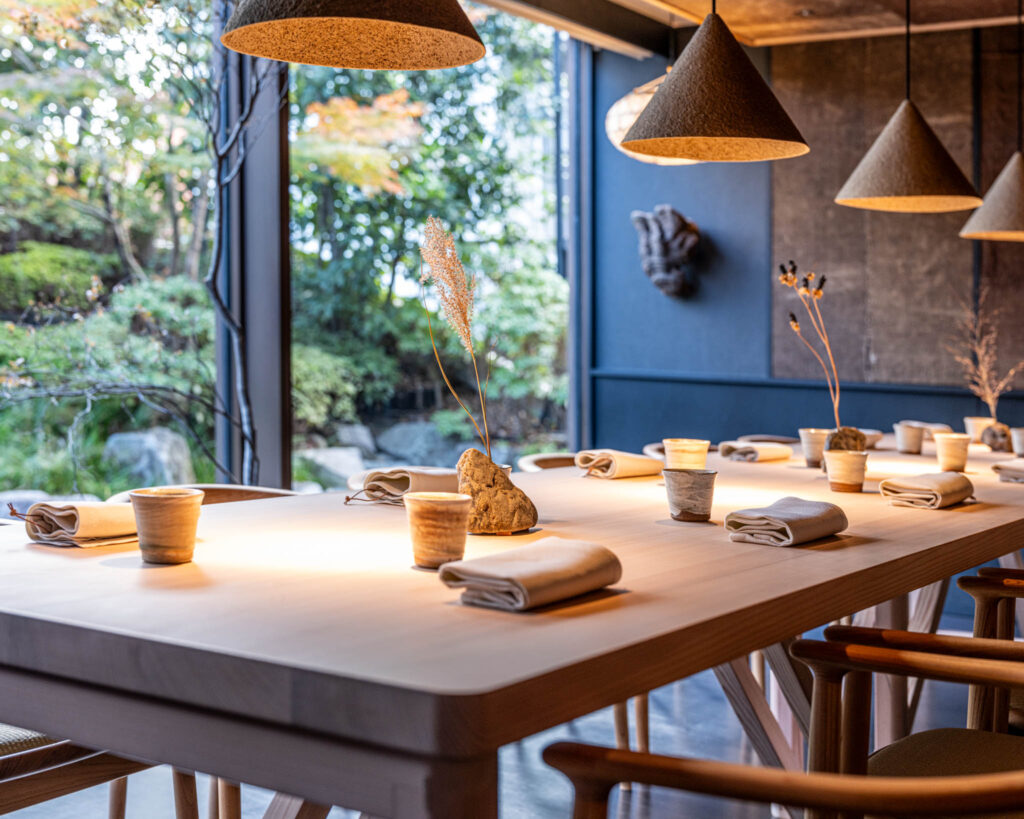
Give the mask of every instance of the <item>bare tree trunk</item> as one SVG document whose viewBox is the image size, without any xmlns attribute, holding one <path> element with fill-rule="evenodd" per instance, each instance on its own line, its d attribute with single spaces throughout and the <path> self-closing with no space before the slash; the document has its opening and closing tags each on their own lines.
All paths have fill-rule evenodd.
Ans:
<svg viewBox="0 0 1024 819">
<path fill-rule="evenodd" d="M 121 262 L 132 278 L 136 280 L 145 280 L 147 275 L 132 250 L 129 232 L 119 218 L 114 207 L 114 197 L 110 180 L 104 171 L 102 187 L 102 198 L 104 206 L 105 219 L 111 226 L 114 236 L 116 248 Z"/>
<path fill-rule="evenodd" d="M 206 242 L 207 228 L 210 200 L 208 184 L 208 180 L 204 179 L 200 185 L 200 192 L 193 205 L 191 221 L 193 226 L 192 234 L 186 251 L 184 267 L 186 273 L 191 280 L 199 282 L 202 252 Z"/>
<path fill-rule="evenodd" d="M 169 268 L 169 276 L 175 276 L 180 272 L 181 256 L 181 239 L 180 220 L 176 205 L 175 177 L 173 173 L 164 173 L 164 198 L 171 227 L 171 236 L 172 250 Z"/>
</svg>

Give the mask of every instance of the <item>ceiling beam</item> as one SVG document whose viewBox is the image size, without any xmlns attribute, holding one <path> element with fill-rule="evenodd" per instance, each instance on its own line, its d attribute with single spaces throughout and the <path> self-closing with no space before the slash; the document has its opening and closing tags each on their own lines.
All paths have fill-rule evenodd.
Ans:
<svg viewBox="0 0 1024 819">
<path fill-rule="evenodd" d="M 668 52 L 673 28 L 608 0 L 482 0 L 487 5 L 565 31 L 573 37 L 589 44 L 641 59 Z"/>
<path fill-rule="evenodd" d="M 804 32 L 789 36 L 785 35 L 750 38 L 743 36 L 734 30 L 737 39 L 744 44 L 759 47 L 815 42 L 894 36 L 901 36 L 906 32 L 903 24 L 891 26 L 817 32 Z M 969 29 L 1016 25 L 1017 17 L 1006 16 L 923 23 L 916 23 L 911 26 L 912 35 L 932 32 L 953 31 Z"/>
</svg>

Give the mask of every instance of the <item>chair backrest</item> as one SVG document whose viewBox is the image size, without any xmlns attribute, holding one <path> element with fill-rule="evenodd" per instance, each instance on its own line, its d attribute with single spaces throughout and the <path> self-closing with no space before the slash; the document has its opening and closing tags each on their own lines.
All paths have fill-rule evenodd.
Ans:
<svg viewBox="0 0 1024 819">
<path fill-rule="evenodd" d="M 517 461 L 517 465 L 520 470 L 526 472 L 535 472 L 549 469 L 573 466 L 575 462 L 575 454 L 570 452 L 557 452 L 555 453 L 543 453 L 524 456 Z"/>
<path fill-rule="evenodd" d="M 186 484 L 187 488 L 201 489 L 204 493 L 203 504 L 206 505 L 292 496 L 298 493 L 294 491 L 269 487 L 234 485 L 228 484 Z M 108 502 L 130 502 L 130 490 L 109 497 Z"/>
</svg>

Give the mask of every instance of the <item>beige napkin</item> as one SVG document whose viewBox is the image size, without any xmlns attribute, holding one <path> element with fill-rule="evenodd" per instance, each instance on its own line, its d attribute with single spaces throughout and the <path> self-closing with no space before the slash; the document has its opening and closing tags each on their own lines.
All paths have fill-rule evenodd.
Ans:
<svg viewBox="0 0 1024 819">
<path fill-rule="evenodd" d="M 807 500 L 795 497 L 786 497 L 766 507 L 745 509 L 732 512 L 726 516 L 725 525 L 732 541 L 749 542 L 778 546 L 792 546 L 820 539 L 840 532 L 847 528 L 848 521 L 842 508 L 830 503 Z"/>
<path fill-rule="evenodd" d="M 456 469 L 424 466 L 398 466 L 393 468 L 367 470 L 349 478 L 348 483 L 349 488 L 357 491 L 356 498 L 372 502 L 396 505 L 402 505 L 402 496 L 410 492 L 458 492 L 458 475 Z"/>
<path fill-rule="evenodd" d="M 918 508 L 934 509 L 947 507 L 960 503 L 973 495 L 974 487 L 970 480 L 959 472 L 947 472 L 923 474 L 918 476 L 886 479 L 880 482 L 879 487 L 881 494 L 889 500 L 890 505 Z"/>
<path fill-rule="evenodd" d="M 1000 481 L 1004 482 L 1019 483 L 1024 483 L 1024 458 L 1013 458 L 1015 459 L 999 462 L 993 465 L 992 468 L 997 474 Z"/>
<path fill-rule="evenodd" d="M 625 478 L 660 474 L 665 465 L 663 461 L 646 456 L 610 449 L 596 449 L 577 452 L 575 465 L 586 470 L 587 474 L 610 479 Z"/>
<path fill-rule="evenodd" d="M 622 568 L 618 558 L 608 549 L 589 542 L 548 537 L 533 543 L 483 557 L 443 564 L 439 572 L 440 579 L 450 588 L 462 588 L 461 603 L 511 611 L 523 611 L 577 596 L 615 583 L 621 578 Z"/>
<path fill-rule="evenodd" d="M 37 503 L 31 506 L 25 516 L 27 534 L 34 541 L 51 545 L 88 547 L 114 545 L 136 541 L 136 525 L 133 508 L 130 503 L 108 503 L 97 501 L 76 501 L 64 504 Z"/>
<path fill-rule="evenodd" d="M 953 432 L 952 427 L 946 424 L 942 423 L 923 422 L 914 420 L 903 420 L 898 423 L 917 426 L 924 429 L 924 438 L 931 441 L 935 432 Z"/>
<path fill-rule="evenodd" d="M 736 461 L 772 461 L 787 460 L 792 457 L 793 451 L 791 447 L 780 443 L 740 441 L 724 441 L 718 445 L 719 454 L 723 457 Z"/>
</svg>

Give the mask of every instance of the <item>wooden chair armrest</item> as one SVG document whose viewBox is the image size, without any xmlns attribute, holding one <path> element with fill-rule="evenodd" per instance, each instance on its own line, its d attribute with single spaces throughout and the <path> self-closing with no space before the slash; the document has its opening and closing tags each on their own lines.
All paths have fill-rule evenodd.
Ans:
<svg viewBox="0 0 1024 819">
<path fill-rule="evenodd" d="M 1024 781 L 1024 771 L 951 777 L 870 777 L 836 774 L 805 774 L 778 769 L 639 753 L 576 743 L 559 742 L 544 749 L 543 759 L 568 777 L 575 786 L 577 799 L 574 819 L 605 819 L 607 793 L 620 781 L 637 782 L 736 799 L 887 816 L 968 815 L 1019 808 Z"/>
<path fill-rule="evenodd" d="M 847 626 L 829 626 L 824 633 L 826 640 L 854 644 L 878 646 L 896 649 L 996 660 L 1024 661 L 1024 644 L 1001 639 L 965 637 L 937 634 Z"/>
<path fill-rule="evenodd" d="M 999 599 L 1024 598 L 1024 573 L 1019 573 L 1015 570 L 1004 570 L 988 569 L 976 576 L 967 576 L 959 578 L 957 582 L 958 587 L 976 599 Z M 996 573 L 1013 573 L 1014 576 L 998 576 Z"/>
<path fill-rule="evenodd" d="M 1024 688 L 1024 665 L 1018 661 L 987 659 L 917 651 L 911 651 L 872 645 L 800 640 L 791 645 L 791 655 L 811 666 L 818 673 L 832 669 L 875 672 L 971 684 L 991 685 Z"/>
<path fill-rule="evenodd" d="M 980 567 L 977 572 L 978 577 L 992 578 L 1018 580 L 1024 581 L 1024 569 L 1017 569 L 997 567 Z"/>
</svg>

